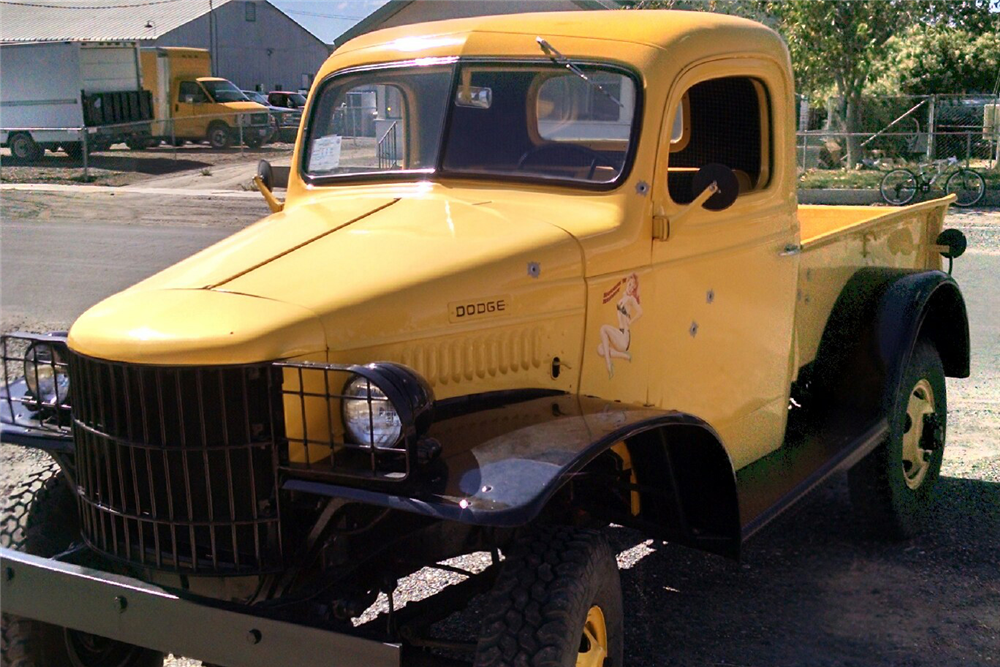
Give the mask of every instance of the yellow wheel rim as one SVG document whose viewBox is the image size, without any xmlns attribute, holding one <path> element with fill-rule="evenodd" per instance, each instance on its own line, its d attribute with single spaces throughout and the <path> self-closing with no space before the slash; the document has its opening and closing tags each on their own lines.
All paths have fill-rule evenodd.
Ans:
<svg viewBox="0 0 1000 667">
<path fill-rule="evenodd" d="M 595 605 L 590 608 L 584 625 L 579 652 L 576 662 L 576 667 L 603 667 L 605 659 L 608 654 L 607 630 L 604 615 L 600 607 Z"/>
<path fill-rule="evenodd" d="M 934 396 L 932 387 L 926 379 L 921 379 L 910 392 L 906 412 L 903 435 L 902 464 L 904 479 L 908 487 L 915 490 L 923 483 L 930 465 L 932 451 L 922 448 L 925 416 L 934 413 Z"/>
</svg>

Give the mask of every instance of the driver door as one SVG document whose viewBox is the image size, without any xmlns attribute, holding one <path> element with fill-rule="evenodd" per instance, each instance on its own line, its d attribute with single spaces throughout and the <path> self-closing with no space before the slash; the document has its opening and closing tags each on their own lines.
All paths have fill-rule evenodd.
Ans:
<svg viewBox="0 0 1000 667">
<path fill-rule="evenodd" d="M 209 118 L 199 117 L 206 114 L 208 97 L 197 81 L 189 80 L 187 81 L 178 81 L 174 107 L 175 133 L 178 138 L 193 139 L 200 139 L 206 136 Z"/>
<path fill-rule="evenodd" d="M 776 64 L 749 59 L 709 62 L 686 72 L 668 100 L 662 155 L 658 156 L 654 208 L 666 222 L 686 209 L 695 197 L 693 176 L 702 166 L 721 162 L 736 174 L 740 192 L 734 204 L 726 210 L 691 209 L 669 226 L 666 240 L 653 239 L 652 268 L 656 306 L 649 311 L 659 317 L 664 351 L 650 370 L 650 402 L 665 408 L 682 410 L 706 420 L 719 432 L 737 470 L 781 446 L 784 436 L 790 384 L 794 369 L 793 325 L 798 275 L 798 227 L 796 219 L 794 137 L 779 128 L 795 127 L 789 112 L 790 81 Z"/>
</svg>

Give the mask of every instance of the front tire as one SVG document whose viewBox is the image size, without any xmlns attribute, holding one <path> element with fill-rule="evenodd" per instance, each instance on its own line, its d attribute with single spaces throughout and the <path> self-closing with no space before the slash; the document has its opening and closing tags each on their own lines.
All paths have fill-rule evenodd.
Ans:
<svg viewBox="0 0 1000 667">
<path fill-rule="evenodd" d="M 210 126 L 207 137 L 211 146 L 216 149 L 224 149 L 230 146 L 231 140 L 231 135 L 229 127 L 225 123 L 217 122 Z"/>
<path fill-rule="evenodd" d="M 880 189 L 881 195 L 885 202 L 892 205 L 904 205 L 910 203 L 914 198 L 918 190 L 918 181 L 916 176 L 912 171 L 905 169 L 894 169 L 886 174 L 880 182 Z"/>
<path fill-rule="evenodd" d="M 624 646 L 622 597 L 617 561 L 605 537 L 599 532 L 560 526 L 549 526 L 515 540 L 489 599 L 475 656 L 474 667 L 519 667 L 523 665 L 542 665 L 554 667 L 622 667 Z"/>
<path fill-rule="evenodd" d="M 0 618 L 2 645 L 0 652 L 0 667 L 163 667 L 163 653 L 29 619 L 3 614 Z M 77 509 L 72 490 L 56 464 L 52 461 L 45 469 L 28 477 L 9 497 L 0 531 L 0 545 L 44 557 L 52 557 L 66 550 L 79 535 Z"/>
<path fill-rule="evenodd" d="M 960 169 L 948 177 L 945 186 L 945 194 L 956 194 L 955 206 L 966 207 L 974 206 L 983 198 L 986 188 L 985 180 L 982 175 L 975 171 L 967 169 Z"/>
<path fill-rule="evenodd" d="M 849 472 L 849 487 L 853 506 L 876 533 L 896 539 L 906 539 L 918 533 L 929 516 L 933 502 L 933 492 L 942 466 L 946 429 L 947 407 L 945 378 L 942 363 L 936 349 L 927 340 L 920 340 L 914 349 L 895 402 L 895 410 L 890 419 L 888 439 Z"/>
</svg>

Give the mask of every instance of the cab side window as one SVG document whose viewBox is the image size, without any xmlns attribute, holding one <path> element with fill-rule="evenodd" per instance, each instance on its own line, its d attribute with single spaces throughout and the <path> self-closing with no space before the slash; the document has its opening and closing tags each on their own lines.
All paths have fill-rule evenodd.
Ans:
<svg viewBox="0 0 1000 667">
<path fill-rule="evenodd" d="M 763 83 L 750 77 L 725 77 L 701 82 L 688 89 L 677 113 L 684 113 L 683 122 L 674 124 L 668 168 L 668 185 L 671 198 L 678 203 L 690 203 L 698 193 L 693 192 L 692 181 L 697 169 L 712 163 L 722 164 L 733 170 L 740 185 L 740 195 L 766 188 L 770 173 L 770 111 L 767 93 Z"/>
<path fill-rule="evenodd" d="M 179 93 L 179 98 L 181 102 L 191 104 L 202 103 L 206 102 L 205 94 L 197 83 L 192 81 L 180 82 Z"/>
</svg>

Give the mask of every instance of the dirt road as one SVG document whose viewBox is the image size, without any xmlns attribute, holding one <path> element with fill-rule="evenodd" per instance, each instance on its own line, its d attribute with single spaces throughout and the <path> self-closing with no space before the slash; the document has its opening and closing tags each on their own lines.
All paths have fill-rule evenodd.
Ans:
<svg viewBox="0 0 1000 667">
<path fill-rule="evenodd" d="M 618 550 L 627 609 L 628 666 L 655 665 L 773 667 L 873 665 L 945 667 L 1000 665 L 1000 318 L 1000 211 L 951 214 L 947 222 L 966 231 L 971 250 L 956 263 L 955 273 L 966 295 L 972 328 L 973 378 L 949 382 L 949 434 L 938 509 L 923 535 L 908 543 L 886 543 L 862 534 L 852 516 L 843 477 L 834 481 L 752 541 L 740 564 L 645 540 L 628 530 L 612 528 L 607 531 Z M 170 194 L 5 192 L 0 233 L 0 275 L 3 301 L 2 328 L 64 328 L 91 303 L 237 229 L 267 212 L 259 198 L 179 198 Z M 0 493 L 6 494 L 19 477 L 36 464 L 37 455 L 5 445 L 0 448 Z M 425 596 L 442 584 L 447 574 L 405 579 L 396 603 Z M 475 608 L 438 626 L 441 635 L 468 636 L 476 626 Z M 213 216 L 204 215 L 209 200 Z"/>
</svg>

